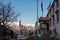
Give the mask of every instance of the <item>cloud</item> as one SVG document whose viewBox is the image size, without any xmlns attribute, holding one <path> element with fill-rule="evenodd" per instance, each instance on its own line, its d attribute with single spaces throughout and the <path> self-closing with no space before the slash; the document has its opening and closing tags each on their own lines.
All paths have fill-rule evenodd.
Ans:
<svg viewBox="0 0 60 40">
<path fill-rule="evenodd" d="M 25 25 L 28 31 L 29 30 L 35 30 L 35 26 L 36 25 L 32 24 L 29 23 Z"/>
<path fill-rule="evenodd" d="M 34 25 L 35 23 L 34 19 L 33 21 L 32 18 L 21 18 L 21 21 L 23 25 L 32 24 Z"/>
<path fill-rule="evenodd" d="M 14 30 L 15 28 L 15 30 L 19 30 L 19 23 L 18 22 L 14 22 L 9 26 Z"/>
<path fill-rule="evenodd" d="M 19 22 L 13 22 L 18 25 L 19 25 Z"/>
<path fill-rule="evenodd" d="M 29 23 L 24 26 L 30 26 L 35 27 L 35 25 L 33 24 L 29 24 Z"/>
</svg>

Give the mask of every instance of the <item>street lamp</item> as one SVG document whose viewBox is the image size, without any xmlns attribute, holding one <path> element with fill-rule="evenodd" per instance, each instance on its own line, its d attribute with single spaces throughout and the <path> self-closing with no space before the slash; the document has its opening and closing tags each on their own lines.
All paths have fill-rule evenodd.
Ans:
<svg viewBox="0 0 60 40">
<path fill-rule="evenodd" d="M 38 0 L 36 0 L 37 6 L 37 20 L 36 25 L 37 37 L 38 35 Z"/>
</svg>

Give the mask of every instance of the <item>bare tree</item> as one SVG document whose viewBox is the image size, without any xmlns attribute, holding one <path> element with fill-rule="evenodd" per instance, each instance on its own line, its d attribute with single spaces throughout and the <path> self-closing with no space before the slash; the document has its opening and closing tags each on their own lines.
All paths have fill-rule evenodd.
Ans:
<svg viewBox="0 0 60 40">
<path fill-rule="evenodd" d="M 8 4 L 0 4 L 0 22 L 3 23 L 4 26 L 8 24 L 9 25 L 11 25 L 7 23 L 11 22 L 11 23 L 17 20 L 17 18 L 20 14 L 21 13 L 17 13 L 13 10 L 13 6 L 12 8 L 10 3 Z"/>
</svg>

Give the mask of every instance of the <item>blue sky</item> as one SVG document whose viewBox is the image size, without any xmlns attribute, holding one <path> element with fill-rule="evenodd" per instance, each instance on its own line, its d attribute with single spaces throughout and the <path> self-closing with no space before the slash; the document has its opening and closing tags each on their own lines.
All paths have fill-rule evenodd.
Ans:
<svg viewBox="0 0 60 40">
<path fill-rule="evenodd" d="M 18 18 L 18 23 L 20 19 L 22 22 L 22 24 L 35 24 L 35 23 L 37 19 L 35 18 L 37 18 L 36 15 L 37 17 L 36 13 L 37 15 L 36 10 L 36 0 L 0 0 L 1 1 L 4 3 L 6 3 L 6 4 L 10 2 L 12 6 L 13 8 L 14 6 L 14 10 L 17 12 L 20 12 L 21 13 L 19 17 Z M 44 12 L 43 13 L 45 14 L 43 14 L 45 17 L 48 11 L 47 8 L 50 2 L 50 1 L 53 2 L 53 0 L 43 0 Z M 41 1 L 41 0 L 38 0 L 38 10 L 39 18 L 42 14 L 40 5 Z"/>
</svg>

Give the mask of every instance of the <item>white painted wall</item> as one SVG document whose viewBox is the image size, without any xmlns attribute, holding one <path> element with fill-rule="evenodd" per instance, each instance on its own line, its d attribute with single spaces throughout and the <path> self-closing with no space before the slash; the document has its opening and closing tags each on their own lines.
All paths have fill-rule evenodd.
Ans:
<svg viewBox="0 0 60 40">
<path fill-rule="evenodd" d="M 52 17 L 53 13 L 53 9 L 51 7 L 51 15 L 48 15 L 51 19 L 52 26 L 51 24 L 50 30 L 53 30 L 55 27 L 57 30 L 58 34 L 60 34 L 60 0 L 58 0 L 59 6 L 59 8 L 56 8 L 57 4 L 56 6 L 56 2 L 54 2 L 54 13 L 55 23 L 53 27 L 53 18 Z M 55 10 L 59 9 L 59 23 L 57 23 L 57 19 L 55 11 L 57 11 Z M 50 13 L 49 12 L 49 14 L 50 14 Z"/>
</svg>

